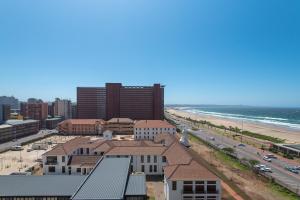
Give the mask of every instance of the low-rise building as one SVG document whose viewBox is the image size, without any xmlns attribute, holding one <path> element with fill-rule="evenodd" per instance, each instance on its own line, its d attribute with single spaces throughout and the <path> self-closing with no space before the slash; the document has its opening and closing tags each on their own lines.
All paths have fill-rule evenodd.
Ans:
<svg viewBox="0 0 300 200">
<path fill-rule="evenodd" d="M 271 149 L 272 147 L 273 149 L 283 153 L 284 154 L 288 154 L 293 156 L 300 157 L 300 144 L 275 144 L 275 143 L 271 145 Z"/>
<path fill-rule="evenodd" d="M 105 129 L 113 131 L 114 134 L 121 135 L 132 135 L 133 133 L 133 131 L 134 121 L 128 118 L 113 118 L 107 121 L 106 121 L 105 125 Z"/>
<path fill-rule="evenodd" d="M 93 199 L 102 200 L 146 200 L 147 193 L 146 188 L 146 179 L 144 174 L 136 174 L 130 173 L 130 158 L 103 158 L 96 163 L 93 170 L 86 176 L 71 175 L 65 176 L 16 176 L 12 175 L 6 176 L 0 176 L 0 200 L 14 199 L 23 200 L 89 200 Z"/>
<path fill-rule="evenodd" d="M 37 120 L 8 120 L 5 122 L 7 123 L 0 126 L 0 143 L 2 143 L 13 140 L 14 139 L 20 138 L 38 133 L 39 129 L 39 121 Z"/>
<path fill-rule="evenodd" d="M 166 200 L 196 199 L 220 200 L 221 194 L 221 188 L 219 179 L 207 169 L 195 161 L 192 156 L 188 153 L 186 147 L 179 143 L 178 139 L 174 135 L 167 133 L 156 134 L 153 141 L 145 140 L 112 140 L 92 139 L 88 137 L 80 137 L 63 144 L 58 145 L 52 150 L 43 155 L 43 164 L 44 174 L 86 174 L 90 173 L 98 159 L 105 158 L 126 158 L 130 159 L 130 172 L 137 173 L 141 172 L 149 176 L 157 175 L 164 176 L 164 186 L 165 196 Z"/>
<path fill-rule="evenodd" d="M 58 124 L 61 122 L 62 122 L 63 119 L 60 117 L 56 117 L 52 118 L 49 118 L 45 120 L 47 130 L 48 129 L 53 129 L 57 128 Z"/>
<path fill-rule="evenodd" d="M 60 134 L 69 135 L 99 135 L 103 133 L 105 121 L 101 119 L 68 119 L 58 124 L 58 130 Z"/>
<path fill-rule="evenodd" d="M 166 121 L 162 120 L 139 120 L 141 121 L 137 121 L 134 126 L 134 136 L 135 140 L 145 140 L 143 139 L 149 140 L 153 140 L 154 138 L 157 134 L 166 133 L 173 135 L 177 134 L 176 133 L 176 127 L 172 125 Z"/>
</svg>

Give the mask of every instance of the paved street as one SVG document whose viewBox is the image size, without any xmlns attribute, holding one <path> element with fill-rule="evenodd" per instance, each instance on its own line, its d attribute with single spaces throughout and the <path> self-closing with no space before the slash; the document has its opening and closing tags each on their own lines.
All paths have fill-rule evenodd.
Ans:
<svg viewBox="0 0 300 200">
<path fill-rule="evenodd" d="M 271 152 L 263 151 L 254 147 L 247 145 L 243 146 L 239 146 L 240 142 L 219 134 L 217 133 L 213 133 L 213 131 L 209 131 L 201 129 L 197 131 L 191 130 L 192 124 L 189 122 L 180 118 L 167 114 L 166 116 L 174 120 L 184 128 L 187 129 L 196 136 L 206 141 L 219 148 L 229 147 L 234 148 L 238 158 L 240 159 L 245 158 L 249 160 L 258 160 L 262 164 L 264 164 L 271 168 L 273 173 L 269 173 L 270 176 L 287 186 L 294 189 L 296 192 L 298 189 L 298 194 L 300 195 L 300 174 L 294 174 L 284 169 L 284 167 L 292 163 L 287 163 L 286 159 L 280 157 L 277 159 L 272 159 L 272 162 L 268 162 L 263 160 L 263 156 Z"/>
</svg>

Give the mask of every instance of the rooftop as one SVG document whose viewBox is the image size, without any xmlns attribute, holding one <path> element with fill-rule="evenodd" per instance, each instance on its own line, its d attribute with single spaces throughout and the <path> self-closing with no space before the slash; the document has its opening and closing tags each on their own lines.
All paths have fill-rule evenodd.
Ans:
<svg viewBox="0 0 300 200">
<path fill-rule="evenodd" d="M 18 125 L 22 124 L 35 123 L 40 122 L 37 120 L 27 119 L 29 120 L 8 120 L 7 119 L 6 124 L 13 125 Z"/>
<path fill-rule="evenodd" d="M 1 126 L 0 124 L 0 129 L 5 128 L 11 128 L 13 126 L 6 124 L 2 124 Z"/>
<path fill-rule="evenodd" d="M 284 144 L 286 145 L 282 145 L 293 149 L 294 149 L 298 151 L 300 151 L 300 144 Z"/>
<path fill-rule="evenodd" d="M 72 196 L 81 183 L 87 177 L 85 176 L 63 175 L 27 176 L 23 176 L 10 175 L 6 176 L 0 176 L 0 197 L 5 197 L 14 196 L 12 197 L 20 196 L 24 197 L 25 196 Z"/>
<path fill-rule="evenodd" d="M 172 125 L 166 121 L 162 120 L 140 120 L 135 123 L 134 128 L 174 128 L 176 127 Z"/>
<path fill-rule="evenodd" d="M 130 175 L 127 186 L 126 192 L 126 196 L 144 195 L 147 195 L 146 186 L 146 178 L 144 173 L 136 173 L 138 174 L 134 174 Z"/>
<path fill-rule="evenodd" d="M 130 162 L 130 158 L 105 158 L 98 162 L 98 163 L 92 172 L 88 176 L 83 183 L 78 189 L 71 199 L 76 200 L 88 200 L 97 199 L 101 200 L 114 199 L 123 199 L 124 197 L 128 175 Z"/>
</svg>

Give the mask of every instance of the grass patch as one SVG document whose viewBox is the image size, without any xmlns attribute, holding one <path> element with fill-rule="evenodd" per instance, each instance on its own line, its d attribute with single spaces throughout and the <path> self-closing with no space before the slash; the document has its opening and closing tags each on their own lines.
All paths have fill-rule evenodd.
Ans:
<svg viewBox="0 0 300 200">
<path fill-rule="evenodd" d="M 281 196 L 282 196 L 283 199 L 288 200 L 299 200 L 299 196 L 298 196 L 285 188 L 281 186 L 276 183 L 272 182 L 270 182 L 268 186 L 270 187 L 272 191 Z"/>
<path fill-rule="evenodd" d="M 221 161 L 226 165 L 236 169 L 238 169 L 242 171 L 251 170 L 248 167 L 241 163 L 236 159 L 224 153 L 219 151 L 215 151 L 214 154 L 217 159 Z"/>
</svg>

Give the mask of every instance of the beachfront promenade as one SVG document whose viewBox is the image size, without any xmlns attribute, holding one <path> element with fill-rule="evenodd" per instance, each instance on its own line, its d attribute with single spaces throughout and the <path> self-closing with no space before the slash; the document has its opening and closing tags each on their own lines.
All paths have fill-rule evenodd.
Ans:
<svg viewBox="0 0 300 200">
<path fill-rule="evenodd" d="M 273 159 L 271 163 L 263 160 L 263 154 L 268 154 L 268 151 L 262 152 L 262 150 L 253 147 L 249 145 L 243 147 L 239 147 L 240 142 L 208 130 L 202 129 L 195 131 L 192 130 L 193 126 L 191 122 L 188 121 L 170 114 L 166 113 L 165 117 L 174 120 L 178 123 L 180 127 L 187 129 L 194 135 L 209 143 L 217 148 L 224 148 L 228 147 L 230 148 L 234 148 L 238 158 L 241 159 L 245 158 L 249 160 L 258 160 L 261 164 L 265 164 L 271 168 L 273 173 L 270 173 L 267 175 L 274 179 L 283 186 L 300 195 L 300 174 L 294 174 L 284 169 L 285 166 L 295 164 L 295 161 L 291 161 L 283 158 Z M 259 155 L 256 153 L 259 152 Z M 214 138 L 213 140 L 210 138 Z"/>
</svg>

